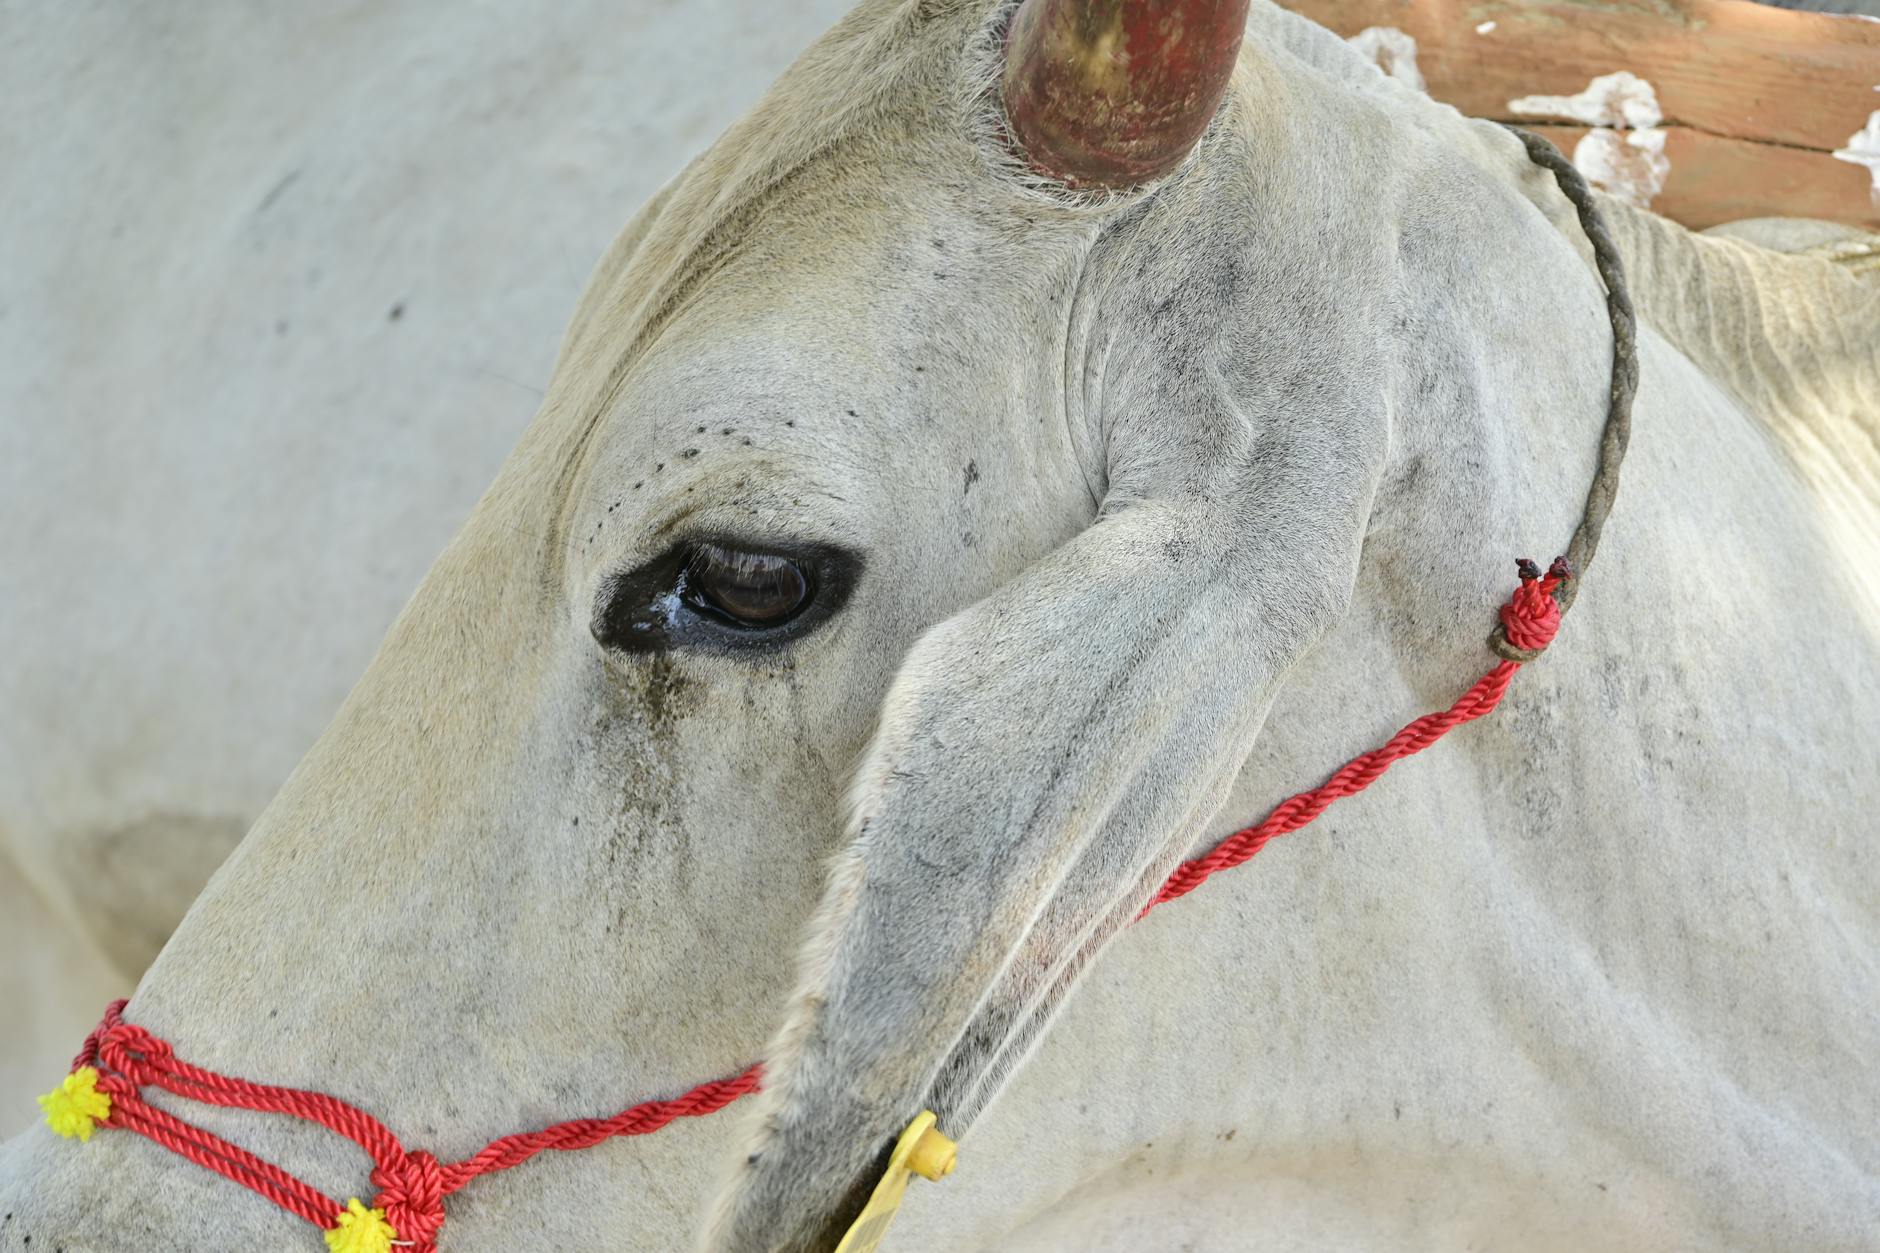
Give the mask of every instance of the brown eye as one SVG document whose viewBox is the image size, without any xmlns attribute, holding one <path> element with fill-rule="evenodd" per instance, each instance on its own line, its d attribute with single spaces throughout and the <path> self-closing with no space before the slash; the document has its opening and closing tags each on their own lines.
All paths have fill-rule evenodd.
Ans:
<svg viewBox="0 0 1880 1253">
<path fill-rule="evenodd" d="M 773 554 L 741 551 L 710 544 L 698 544 L 687 555 L 679 595 L 691 607 L 748 629 L 762 629 L 780 626 L 794 617 L 811 600 L 812 586 L 801 564 L 789 558 Z"/>
</svg>

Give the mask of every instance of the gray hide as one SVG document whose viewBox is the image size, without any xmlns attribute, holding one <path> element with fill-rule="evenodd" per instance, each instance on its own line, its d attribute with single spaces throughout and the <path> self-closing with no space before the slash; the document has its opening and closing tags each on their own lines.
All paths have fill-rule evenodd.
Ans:
<svg viewBox="0 0 1880 1253">
<path fill-rule="evenodd" d="M 1576 518 L 1603 412 L 1610 343 L 1598 290 L 1557 193 L 1510 137 L 1390 84 L 1322 29 L 1259 6 L 1228 102 L 1189 165 L 1158 188 L 1094 204 L 1023 179 L 1001 155 L 989 92 L 1003 5 L 875 0 L 844 21 L 628 228 L 584 297 L 541 412 L 338 716 L 152 966 L 129 1012 L 208 1065 L 341 1092 L 448 1159 L 504 1132 L 684 1088 L 764 1056 L 771 1086 L 747 1108 L 482 1181 L 452 1201 L 448 1247 L 673 1248 L 821 1251 L 854 1208 L 884 1145 L 922 1104 L 964 1141 L 960 1174 L 917 1195 L 903 1248 L 1863 1248 L 1880 1202 L 1874 744 L 1880 736 L 1872 565 L 1865 473 L 1831 475 L 1805 448 L 1820 428 L 1851 448 L 1873 412 L 1837 407 L 1874 377 L 1871 291 L 1825 262 L 1800 260 L 1842 320 L 1822 379 L 1748 394 L 1710 350 L 1646 332 L 1638 443 L 1601 563 L 1555 651 L 1520 677 L 1507 706 L 1225 882 L 1122 931 L 1171 864 L 1471 682 L 1517 555 L 1551 556 Z M 127 1136 L 101 1135 L 83 1149 L 35 1132 L 0 1158 L 0 1248 L 174 1244 L 212 1207 L 240 1246 L 312 1240 L 304 1226 Z M 685 645 L 640 652 L 590 631 L 678 545 L 706 539 L 848 552 L 858 572 L 843 608 L 784 647 L 755 651 L 688 624 Z M 204 1117 L 342 1195 L 365 1188 L 356 1155 L 278 1119 Z M 1706 263 L 1674 232 L 1655 271 L 1700 292 Z M 1774 343 L 1786 310 L 1727 320 Z"/>
</svg>

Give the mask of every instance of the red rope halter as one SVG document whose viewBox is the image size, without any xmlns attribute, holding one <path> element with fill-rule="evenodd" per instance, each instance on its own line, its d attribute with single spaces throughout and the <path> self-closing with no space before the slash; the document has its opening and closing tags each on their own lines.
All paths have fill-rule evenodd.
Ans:
<svg viewBox="0 0 1880 1253">
<path fill-rule="evenodd" d="M 255 1083 L 210 1072 L 176 1058 L 169 1044 L 121 1018 L 124 1000 L 111 1004 L 74 1062 L 74 1072 L 89 1066 L 100 1072 L 95 1088 L 110 1098 L 110 1113 L 99 1124 L 129 1130 L 250 1189 L 318 1227 L 334 1230 L 350 1209 L 280 1168 L 143 1100 L 140 1090 L 149 1085 L 204 1104 L 298 1117 L 325 1127 L 357 1143 L 373 1160 L 374 1207 L 382 1210 L 400 1245 L 431 1253 L 444 1219 L 443 1200 L 478 1176 L 514 1167 L 547 1150 L 573 1151 L 616 1137 L 651 1134 L 677 1118 L 704 1116 L 759 1088 L 760 1065 L 735 1076 L 702 1084 L 675 1100 L 642 1102 L 606 1119 L 576 1119 L 534 1132 L 500 1137 L 469 1158 L 445 1166 L 427 1151 L 409 1151 L 377 1118 L 341 1100 L 322 1093 Z"/>
<path fill-rule="evenodd" d="M 92 1123 L 132 1131 L 255 1192 L 327 1232 L 330 1247 L 350 1253 L 383 1253 L 390 1244 L 431 1253 L 445 1218 L 443 1200 L 479 1176 L 513 1167 L 546 1150 L 570 1151 L 590 1147 L 614 1137 L 650 1134 L 677 1118 L 708 1115 L 761 1087 L 761 1065 L 701 1085 L 672 1100 L 643 1102 L 606 1119 L 578 1119 L 498 1139 L 463 1161 L 442 1165 L 430 1152 L 408 1150 L 382 1122 L 354 1106 L 324 1093 L 260 1084 L 216 1074 L 176 1058 L 169 1044 L 121 1018 L 124 1001 L 113 1002 L 73 1063 L 73 1075 L 96 1074 L 95 1089 L 109 1099 L 108 1113 L 74 1126 L 74 1135 L 88 1136 Z M 1353 759 L 1318 787 L 1283 801 L 1259 823 L 1231 834 L 1206 855 L 1181 864 L 1138 916 L 1193 890 L 1211 876 L 1246 862 L 1273 838 L 1305 827 L 1339 799 L 1366 790 L 1397 761 L 1428 747 L 1453 729 L 1495 709 L 1522 662 L 1503 659 L 1447 710 L 1416 719 L 1382 746 Z M 149 1085 L 209 1105 L 294 1116 L 319 1124 L 357 1143 L 375 1162 L 371 1180 L 377 1190 L 370 1212 L 355 1199 L 345 1206 L 274 1164 L 145 1102 L 140 1091 Z M 1503 635 L 1515 651 L 1535 655 L 1552 641 L 1562 618 L 1557 594 L 1572 575 L 1562 558 L 1544 576 L 1532 562 L 1520 562 L 1521 585 L 1500 613 Z"/>
</svg>

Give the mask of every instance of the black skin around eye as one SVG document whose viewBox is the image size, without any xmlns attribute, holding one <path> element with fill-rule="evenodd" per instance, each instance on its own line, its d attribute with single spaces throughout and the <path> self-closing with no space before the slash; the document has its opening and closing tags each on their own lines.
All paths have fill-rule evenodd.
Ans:
<svg viewBox="0 0 1880 1253">
<path fill-rule="evenodd" d="M 596 641 L 612 652 L 654 653 L 681 648 L 732 654 L 775 650 L 814 631 L 842 608 L 864 569 L 860 554 L 837 546 L 715 536 L 688 540 L 606 582 L 600 590 L 589 627 Z"/>
</svg>

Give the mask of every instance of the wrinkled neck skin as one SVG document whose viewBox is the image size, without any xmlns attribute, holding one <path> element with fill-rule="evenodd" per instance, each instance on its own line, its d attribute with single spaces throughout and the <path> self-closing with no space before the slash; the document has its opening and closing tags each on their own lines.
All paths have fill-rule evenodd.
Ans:
<svg viewBox="0 0 1880 1253">
<path fill-rule="evenodd" d="M 817 1021 L 790 1035 L 829 867 L 853 837 L 851 788 L 902 660 L 920 637 L 1090 530 L 1152 506 L 1150 484 L 1327 446 L 1354 468 L 1326 498 L 1360 522 L 1337 604 L 1256 701 L 1222 707 L 1241 737 L 1188 801 L 1186 833 L 1141 865 L 1149 878 L 1461 691 L 1491 662 L 1482 643 L 1520 556 L 1552 557 L 1576 521 L 1603 417 L 1610 346 L 1599 289 L 1565 230 L 1566 209 L 1512 139 L 1386 84 L 1319 28 L 1260 8 L 1224 114 L 1184 172 L 1129 203 L 1097 209 L 995 181 L 973 137 L 934 129 L 956 99 L 934 62 L 971 45 L 984 13 L 919 18 L 878 3 L 851 18 L 628 228 L 582 301 L 544 409 L 326 733 L 195 906 L 138 991 L 127 1014 L 212 1069 L 341 1094 L 446 1161 L 510 1132 L 615 1109 L 823 1044 Z M 1131 1220 L 1218 1236 L 1247 1177 L 1285 1177 L 1271 1155 L 1358 1180 L 1350 1122 L 1382 1119 L 1381 1155 L 1418 1179 L 1438 1168 L 1401 1136 L 1406 1118 L 1429 1130 L 1450 1079 L 1397 1074 L 1363 1097 L 1319 1044 L 1343 1016 L 1378 1025 L 1394 1010 L 1390 989 L 1350 973 L 1424 941 L 1364 927 L 1417 845 L 1520 823 L 1526 800 L 1461 800 L 1487 748 L 1449 745 L 1392 775 L 1392 801 L 1355 806 L 1137 927 L 1062 919 L 1060 989 L 1088 967 L 1084 991 L 970 1030 L 926 1072 L 925 1094 L 964 1149 L 956 1177 L 917 1188 L 895 1248 L 1146 1247 Z M 445 1247 L 623 1249 L 767 1248 L 744 1217 L 768 1135 L 787 1147 L 813 1079 L 785 1073 L 778 1096 L 480 1180 L 449 1201 Z M 704 650 L 608 656 L 587 629 L 610 582 L 686 537 L 780 535 L 859 549 L 866 564 L 844 613 L 796 645 L 757 657 Z M 126 1134 L 101 1134 L 82 1149 L 34 1130 L 7 1149 L 14 1228 L 67 1248 L 166 1247 L 214 1213 L 219 1247 L 313 1247 L 318 1236 L 253 1195 Z M 340 1139 L 287 1120 L 189 1107 L 184 1113 L 341 1197 L 370 1194 L 365 1161 Z M 878 76 L 822 111 L 832 148 L 787 136 L 794 114 L 859 64 Z M 1271 502 L 1199 492 L 1223 523 Z M 1188 404 L 1197 373 L 1224 384 L 1234 405 Z M 1191 672 L 1171 690 L 1238 687 L 1232 670 Z M 1606 607 L 1587 596 L 1566 629 L 1598 635 Z M 1566 1200 L 1502 1179 L 1550 1218 Z M 1548 827 L 1575 825 L 1571 793 L 1553 795 Z M 1549 769 L 1500 739 L 1511 774 Z M 1290 537 L 1253 534 L 1240 541 L 1280 558 Z M 762 749 L 728 757 L 714 747 L 734 735 Z M 1258 1222 L 1288 1212 L 1264 1192 Z"/>
</svg>

